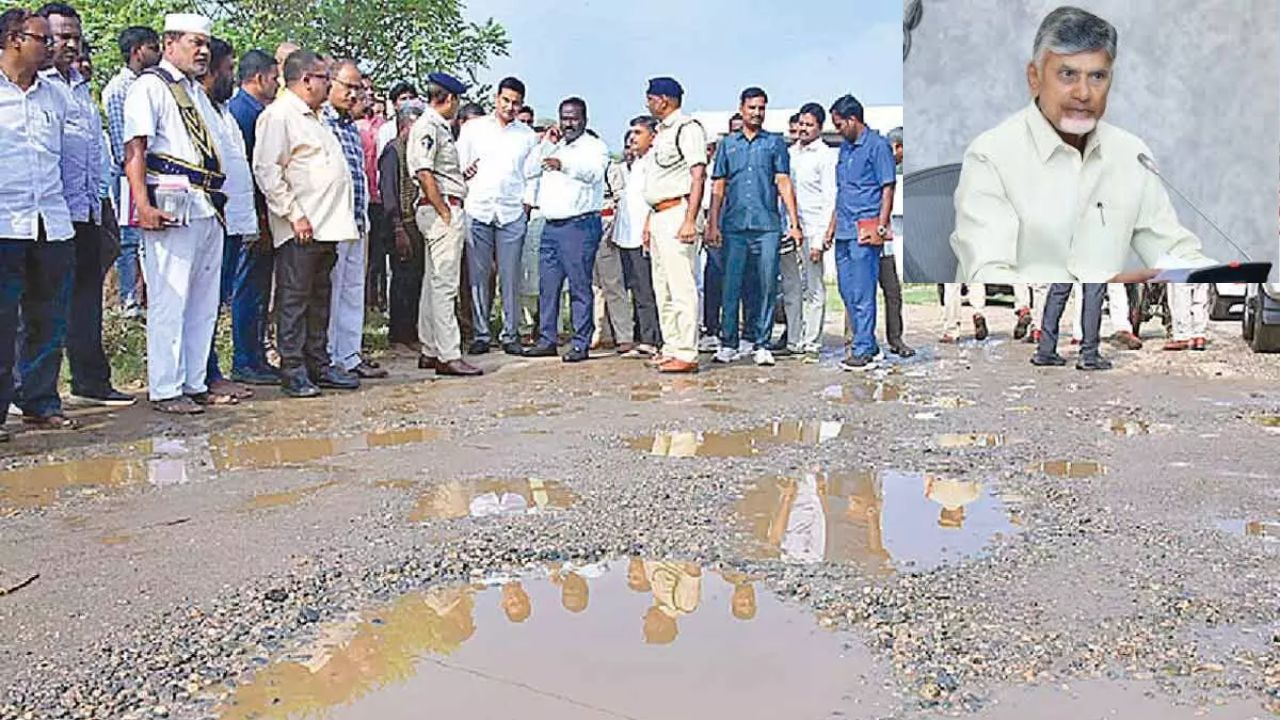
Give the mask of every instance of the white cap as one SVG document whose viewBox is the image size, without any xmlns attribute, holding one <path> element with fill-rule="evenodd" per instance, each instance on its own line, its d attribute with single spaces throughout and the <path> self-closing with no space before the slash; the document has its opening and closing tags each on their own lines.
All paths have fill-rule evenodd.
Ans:
<svg viewBox="0 0 1280 720">
<path fill-rule="evenodd" d="M 198 14 L 182 13 L 174 13 L 165 16 L 164 32 L 191 33 L 212 36 L 212 20 Z"/>
</svg>

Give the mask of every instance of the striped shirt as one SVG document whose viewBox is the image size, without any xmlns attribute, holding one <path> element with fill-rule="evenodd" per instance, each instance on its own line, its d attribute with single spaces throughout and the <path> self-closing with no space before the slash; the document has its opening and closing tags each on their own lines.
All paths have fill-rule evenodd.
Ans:
<svg viewBox="0 0 1280 720">
<path fill-rule="evenodd" d="M 368 231 L 367 213 L 369 204 L 369 187 L 364 167 L 364 151 L 359 131 L 355 123 L 350 117 L 339 114 L 331 104 L 326 103 L 321 110 L 321 117 L 337 138 L 343 150 L 343 154 L 351 173 L 354 189 L 354 203 L 355 221 L 359 231 L 362 235 Z"/>
</svg>

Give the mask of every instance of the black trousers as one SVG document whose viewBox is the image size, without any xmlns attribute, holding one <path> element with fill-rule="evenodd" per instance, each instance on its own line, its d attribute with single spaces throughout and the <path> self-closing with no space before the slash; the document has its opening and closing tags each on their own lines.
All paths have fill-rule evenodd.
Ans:
<svg viewBox="0 0 1280 720">
<path fill-rule="evenodd" d="M 635 326 L 633 336 L 637 343 L 657 347 L 662 344 L 657 304 L 652 281 L 651 262 L 649 257 L 642 248 L 619 248 L 625 284 L 632 294 Z"/>
<path fill-rule="evenodd" d="M 68 317 L 66 348 L 71 373 L 71 393 L 78 395 L 98 395 L 109 389 L 111 371 L 102 343 L 103 303 L 103 286 L 105 277 L 104 242 L 101 228 L 95 224 L 76 222 L 74 226 L 74 275 L 70 311 Z"/>
<path fill-rule="evenodd" d="M 411 235 L 408 254 L 402 257 L 398 250 L 391 253 L 391 269 L 389 305 L 389 339 L 390 343 L 413 344 L 418 342 L 418 327 L 419 305 L 424 276 L 425 246 L 420 240 L 415 241 Z"/>
<path fill-rule="evenodd" d="M 394 250 L 394 238 L 391 224 L 381 204 L 371 203 L 368 207 L 370 226 L 366 272 L 366 307 L 388 308 L 388 257 Z"/>
<path fill-rule="evenodd" d="M 1102 308 L 1106 292 L 1106 284 L 1094 283 L 1083 283 L 1082 331 L 1081 358 L 1097 357 L 1099 353 Z M 1036 354 L 1041 357 L 1048 357 L 1056 353 L 1060 322 L 1072 290 L 1072 283 L 1053 283 L 1048 290 L 1041 327 L 1041 339 Z"/>
<path fill-rule="evenodd" d="M 887 341 L 890 346 L 901 344 L 904 329 L 903 316 L 903 300 L 901 283 L 897 273 L 894 257 L 882 255 L 880 259 L 879 274 L 879 283 L 885 298 L 885 314 L 886 336 Z"/>
<path fill-rule="evenodd" d="M 327 349 L 327 333 L 330 313 L 331 289 L 330 275 L 338 257 L 335 243 L 313 241 L 303 245 L 292 239 L 277 249 L 275 263 L 277 348 L 281 358 L 282 371 L 296 371 L 304 367 L 313 375 L 322 372 L 331 365 Z"/>
</svg>

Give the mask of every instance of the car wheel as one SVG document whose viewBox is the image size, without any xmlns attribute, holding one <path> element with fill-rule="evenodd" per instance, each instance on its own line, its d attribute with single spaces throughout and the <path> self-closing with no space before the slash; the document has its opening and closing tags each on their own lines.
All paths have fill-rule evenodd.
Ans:
<svg viewBox="0 0 1280 720">
<path fill-rule="evenodd" d="M 1254 333 L 1254 316 L 1258 313 L 1254 303 L 1260 302 L 1260 296 L 1255 296 L 1251 297 L 1246 292 L 1246 298 L 1243 304 L 1244 310 L 1242 317 L 1242 337 L 1247 342 L 1252 340 Z"/>
<path fill-rule="evenodd" d="M 1231 312 L 1231 307 L 1234 301 L 1230 298 L 1225 298 L 1219 295 L 1214 284 L 1210 284 L 1209 292 L 1210 294 L 1210 319 L 1214 321 L 1227 321 L 1233 319 Z"/>
<path fill-rule="evenodd" d="M 1262 298 L 1261 291 L 1256 299 L 1258 304 L 1254 312 L 1253 335 L 1250 341 L 1250 346 L 1256 353 L 1273 353 L 1280 352 L 1280 325 L 1269 325 L 1264 322 L 1264 315 L 1262 311 Z"/>
</svg>

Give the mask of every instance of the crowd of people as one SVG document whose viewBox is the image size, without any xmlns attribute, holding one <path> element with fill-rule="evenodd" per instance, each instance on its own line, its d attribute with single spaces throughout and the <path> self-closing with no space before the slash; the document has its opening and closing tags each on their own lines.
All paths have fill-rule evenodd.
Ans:
<svg viewBox="0 0 1280 720">
<path fill-rule="evenodd" d="M 95 100 L 90 89 L 92 55 L 76 8 L 53 2 L 34 12 L 16 7 L 0 15 L 0 157 L 9 161 L 0 186 L 0 408 L 17 407 L 28 428 L 74 428 L 63 409 L 57 385 L 64 351 L 70 366 L 70 394 L 81 401 L 123 407 L 136 399 L 115 389 L 102 340 L 104 281 L 114 264 L 124 315 L 146 318 L 147 397 L 158 412 L 185 415 L 252 397 L 254 386 L 279 385 L 290 398 L 351 389 L 388 374 L 362 348 L 366 311 L 387 312 L 390 342 L 416 351 L 419 368 L 444 376 L 473 377 L 483 372 L 466 359 L 492 351 L 581 363 L 594 348 L 610 347 L 663 373 L 697 373 L 701 360 L 771 366 L 781 354 L 817 361 L 826 321 L 825 258 L 831 254 L 847 319 L 844 370 L 872 369 L 885 355 L 876 337 L 877 286 L 885 296 L 886 351 L 904 358 L 916 353 L 903 340 L 902 291 L 892 250 L 901 225 L 894 197 L 903 154 L 901 127 L 882 135 L 864 122 L 864 108 L 853 95 L 803 105 L 785 135 L 763 130 L 769 95 L 759 87 L 746 88 L 722 140 L 682 109 L 685 90 L 673 77 L 654 78 L 644 91 L 649 112 L 630 121 L 619 160 L 591 128 L 585 100 L 564 98 L 553 121 L 538 122 L 519 78 L 498 83 L 491 111 L 463 100 L 469 87 L 448 73 L 429 74 L 421 95 L 411 82 L 396 82 L 384 96 L 353 58 L 336 58 L 289 43 L 237 53 L 199 14 L 168 14 L 162 31 L 130 26 L 117 36 L 123 65 Z M 1033 363 L 1058 365 L 1057 328 L 1072 286 L 1017 286 L 1017 335 L 1041 342 Z M 1097 348 L 1102 296 L 1109 295 L 1113 317 L 1126 317 L 1123 285 L 1084 285 L 1081 368 L 1106 368 Z M 1173 292 L 1180 345 L 1203 350 L 1206 294 L 1195 288 Z M 961 329 L 960 285 L 947 285 L 942 342 L 957 341 Z M 233 354 L 224 378 L 214 341 L 220 308 L 229 306 Z M 986 337 L 983 285 L 969 285 L 975 336 Z M 1141 346 L 1131 331 L 1115 330 L 1125 347 Z M 839 137 L 835 148 L 822 136 L 829 119 Z M 560 331 L 567 285 L 569 330 Z M 782 315 L 786 330 L 775 340 L 775 314 Z M 1043 328 L 1034 321 L 1031 307 L 1044 308 Z"/>
<path fill-rule="evenodd" d="M 632 119 L 619 160 L 589 126 L 587 102 L 574 96 L 560 102 L 557 119 L 536 127 L 523 82 L 511 76 L 498 83 L 492 112 L 461 101 L 469 88 L 449 73 L 431 73 L 422 94 L 406 81 L 380 96 L 356 59 L 332 57 L 284 42 L 272 56 L 260 49 L 237 53 L 199 14 L 168 14 L 162 31 L 129 26 L 117 38 L 124 64 L 95 101 L 90 88 L 92 58 L 76 8 L 53 2 L 34 12 L 16 7 L 2 14 L 0 131 L 11 168 L 1 187 L 0 406 L 15 405 L 30 428 L 73 428 L 60 403 L 58 377 L 64 351 L 69 358 L 72 397 L 109 406 L 136 401 L 113 386 L 102 340 L 104 280 L 114 263 L 124 315 L 146 317 L 148 399 L 160 413 L 193 414 L 250 397 L 254 385 L 280 385 L 287 396 L 310 397 L 325 389 L 350 389 L 388 372 L 361 352 L 366 309 L 387 310 L 390 341 L 416 349 L 419 367 L 452 377 L 482 374 L 465 359 L 500 347 L 506 354 L 579 362 L 605 343 L 663 373 L 696 373 L 701 350 L 725 364 L 749 355 L 759 365 L 773 365 L 775 352 L 817 353 L 825 304 L 821 256 L 834 250 L 855 338 L 846 365 L 866 368 L 876 358 L 874 294 L 883 243 L 891 238 L 896 165 L 888 140 L 864 124 L 862 104 L 847 94 L 828 108 L 844 142 L 836 151 L 820 139 L 828 110 L 811 102 L 795 119 L 797 142 L 763 131 L 766 91 L 748 87 L 730 135 L 717 145 L 702 124 L 682 111 L 684 89 L 674 78 L 655 78 L 645 90 L 649 114 Z M 229 304 L 233 355 L 225 378 L 214 345 L 219 309 Z M 789 330 L 780 343 L 771 337 L 780 280 Z M 570 333 L 561 336 L 561 303 L 567 286 Z"/>
</svg>

